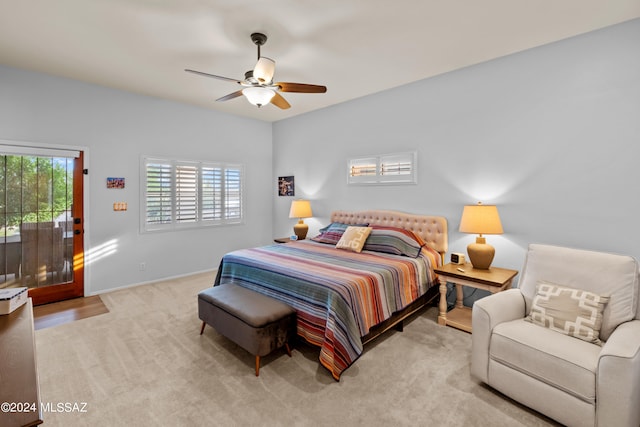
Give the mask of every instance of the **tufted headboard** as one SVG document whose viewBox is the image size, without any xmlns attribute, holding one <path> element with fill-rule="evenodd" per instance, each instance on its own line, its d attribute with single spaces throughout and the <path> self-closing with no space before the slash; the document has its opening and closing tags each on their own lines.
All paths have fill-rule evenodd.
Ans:
<svg viewBox="0 0 640 427">
<path fill-rule="evenodd" d="M 446 218 L 439 216 L 431 216 L 411 214 L 396 211 L 384 210 L 370 210 L 368 211 L 332 211 L 331 216 L 331 222 L 339 222 L 347 224 L 362 224 L 366 223 L 373 225 L 391 226 L 405 229 L 413 232 L 420 237 L 432 248 L 441 254 L 443 258 L 448 249 L 448 235 L 447 222 Z"/>
</svg>

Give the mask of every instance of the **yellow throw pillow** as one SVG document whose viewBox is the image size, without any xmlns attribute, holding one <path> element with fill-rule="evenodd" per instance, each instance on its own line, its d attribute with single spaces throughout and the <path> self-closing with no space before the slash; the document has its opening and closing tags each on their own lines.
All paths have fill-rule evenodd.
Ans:
<svg viewBox="0 0 640 427">
<path fill-rule="evenodd" d="M 539 281 L 536 286 L 536 294 L 533 300 L 530 314 L 525 320 L 561 333 L 595 344 L 602 345 L 599 335 L 602 324 L 604 308 L 610 297 L 603 296 L 587 291 L 566 287 L 543 281 Z"/>
<path fill-rule="evenodd" d="M 343 249 L 359 253 L 362 249 L 372 229 L 371 227 L 365 227 L 349 226 L 345 231 L 340 239 L 336 245 L 336 248 Z"/>
</svg>

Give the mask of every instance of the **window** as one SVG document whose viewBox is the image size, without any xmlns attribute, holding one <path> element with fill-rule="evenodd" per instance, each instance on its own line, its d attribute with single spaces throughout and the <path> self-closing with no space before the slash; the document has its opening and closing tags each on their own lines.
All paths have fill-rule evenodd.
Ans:
<svg viewBox="0 0 640 427">
<path fill-rule="evenodd" d="M 160 159 L 143 156 L 141 168 L 142 195 L 141 230 L 145 232 L 173 229 L 199 227 L 215 225 L 241 223 L 243 219 L 243 208 L 242 189 L 243 167 L 239 165 Z"/>
<path fill-rule="evenodd" d="M 365 158 L 351 159 L 348 163 L 348 184 L 417 184 L 417 152 L 409 152 L 407 153 L 399 153 L 375 156 Z"/>
<path fill-rule="evenodd" d="M 0 288 L 19 286 L 44 289 L 50 285 L 66 284 L 74 280 L 74 260 L 72 207 L 74 203 L 74 169 L 79 151 L 71 150 L 13 145 L 8 141 L 8 145 L 0 144 Z"/>
</svg>

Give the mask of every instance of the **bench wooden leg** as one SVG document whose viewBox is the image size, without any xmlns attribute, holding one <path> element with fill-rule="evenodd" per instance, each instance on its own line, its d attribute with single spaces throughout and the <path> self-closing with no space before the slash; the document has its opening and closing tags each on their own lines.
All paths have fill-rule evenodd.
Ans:
<svg viewBox="0 0 640 427">
<path fill-rule="evenodd" d="M 288 343 L 285 343 L 285 347 L 288 355 L 290 357 L 292 357 L 292 355 L 290 347 Z"/>
<path fill-rule="evenodd" d="M 200 332 L 200 335 L 202 335 L 205 328 L 206 322 L 203 321 L 202 324 Z"/>
</svg>

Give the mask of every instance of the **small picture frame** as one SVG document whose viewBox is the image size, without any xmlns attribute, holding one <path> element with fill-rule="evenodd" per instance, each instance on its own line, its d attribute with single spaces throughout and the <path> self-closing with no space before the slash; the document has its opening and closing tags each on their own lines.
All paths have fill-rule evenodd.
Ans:
<svg viewBox="0 0 640 427">
<path fill-rule="evenodd" d="M 124 189 L 125 187 L 125 178 L 109 177 L 107 179 L 107 189 Z"/>
<path fill-rule="evenodd" d="M 279 196 L 295 196 L 295 191 L 294 176 L 283 176 L 278 178 L 278 192 Z"/>
</svg>

